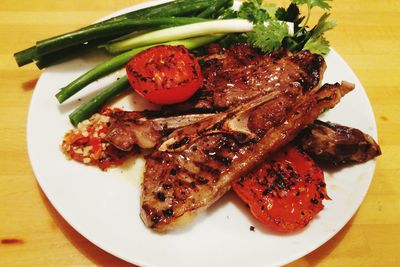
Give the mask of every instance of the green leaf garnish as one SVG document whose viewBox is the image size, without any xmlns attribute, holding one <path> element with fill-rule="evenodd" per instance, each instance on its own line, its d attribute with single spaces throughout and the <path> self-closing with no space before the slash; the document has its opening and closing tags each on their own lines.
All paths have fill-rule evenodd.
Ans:
<svg viewBox="0 0 400 267">
<path fill-rule="evenodd" d="M 267 11 L 267 10 L 262 7 L 262 0 L 252 0 L 247 2 L 243 2 L 240 8 L 239 7 L 238 16 L 241 18 L 246 19 L 255 24 L 259 24 L 264 22 L 271 18 L 270 17 Z"/>
<path fill-rule="evenodd" d="M 282 46 L 282 41 L 288 34 L 288 28 L 287 24 L 282 22 L 276 21 L 270 21 L 268 25 L 259 24 L 255 26 L 253 31 L 247 34 L 248 39 L 253 45 L 261 50 L 266 53 L 274 51 L 278 49 Z"/>
<path fill-rule="evenodd" d="M 329 45 L 330 47 L 329 41 L 326 40 L 325 37 L 321 36 L 317 37 L 313 37 L 309 39 L 306 43 L 303 48 L 304 50 L 308 50 L 313 53 L 317 54 L 324 55 L 328 54 L 330 50 Z"/>
<path fill-rule="evenodd" d="M 305 18 L 300 16 L 300 11 L 297 5 L 293 3 L 291 3 L 287 9 L 281 7 L 276 10 L 275 15 L 276 19 L 283 21 L 285 21 L 292 22 L 296 24 L 300 24 L 302 22 L 301 21 Z"/>
<path fill-rule="evenodd" d="M 323 34 L 327 31 L 332 29 L 336 26 L 336 22 L 333 20 L 328 20 L 328 17 L 331 15 L 327 13 L 324 13 L 320 18 L 316 26 L 311 30 L 311 34 L 314 36 L 319 36 Z"/>
<path fill-rule="evenodd" d="M 329 43 L 324 36 L 325 32 L 332 29 L 336 26 L 336 22 L 332 20 L 328 20 L 329 13 L 323 14 L 316 25 L 313 28 L 308 25 L 312 9 L 317 7 L 327 11 L 331 9 L 330 3 L 333 0 L 291 0 L 291 4 L 287 8 L 281 7 L 274 7 L 269 8 L 262 5 L 263 0 L 251 0 L 243 2 L 238 11 L 234 11 L 224 16 L 227 17 L 237 17 L 249 20 L 255 25 L 253 31 L 246 34 L 241 34 L 231 35 L 223 39 L 225 44 L 240 42 L 248 42 L 266 53 L 274 51 L 283 47 L 295 53 L 305 49 L 317 54 L 324 55 L 330 52 Z M 289 36 L 288 26 L 285 22 L 292 22 L 294 25 L 294 34 Z M 304 16 L 300 14 L 300 10 L 298 5 L 307 5 L 307 14 Z"/>
<path fill-rule="evenodd" d="M 324 33 L 329 30 L 333 29 L 336 25 L 336 22 L 332 20 L 328 20 L 328 18 L 330 14 L 326 13 L 322 15 L 317 24 L 310 32 L 310 36 L 303 48 L 304 50 L 308 50 L 311 52 L 323 55 L 325 55 L 330 52 L 329 51 L 329 41 L 324 37 Z"/>
</svg>

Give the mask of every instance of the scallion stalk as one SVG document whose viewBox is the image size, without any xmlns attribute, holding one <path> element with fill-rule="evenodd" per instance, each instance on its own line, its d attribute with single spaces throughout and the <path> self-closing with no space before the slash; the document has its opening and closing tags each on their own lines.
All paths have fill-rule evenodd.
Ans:
<svg viewBox="0 0 400 267">
<path fill-rule="evenodd" d="M 204 22 L 204 19 L 195 17 L 163 17 L 159 18 L 141 18 L 127 19 L 114 21 L 94 27 L 79 30 L 69 33 L 37 42 L 36 47 L 36 52 L 37 56 L 45 55 L 50 53 L 93 40 L 112 36 L 112 38 L 133 32 L 134 31 L 138 31 L 150 28 L 163 26 L 164 27 L 169 27 L 189 24 L 201 22 Z"/>
<path fill-rule="evenodd" d="M 206 9 L 199 14 L 198 17 L 204 18 L 208 18 L 212 16 L 214 16 L 214 18 L 221 9 L 222 8 L 228 8 L 233 6 L 233 0 L 215 0 L 215 4 L 211 5 Z"/>
<path fill-rule="evenodd" d="M 26 49 L 18 52 L 14 54 L 14 57 L 19 67 L 23 66 L 27 64 L 32 63 L 37 56 L 36 50 L 36 46 L 32 46 L 32 47 Z"/>
<path fill-rule="evenodd" d="M 88 118 L 92 115 L 97 112 L 108 102 L 117 96 L 130 86 L 127 77 L 128 76 L 124 76 L 112 84 L 112 85 L 101 92 L 93 98 L 83 104 L 71 113 L 69 116 L 71 122 L 75 127 L 80 122 Z"/>
<path fill-rule="evenodd" d="M 38 60 L 43 56 L 58 51 L 61 53 L 65 54 L 65 48 L 73 46 L 78 43 L 83 44 L 94 39 L 87 38 L 87 34 L 96 32 L 98 28 L 113 34 L 107 41 L 114 39 L 116 31 L 111 30 L 115 26 L 120 27 L 120 23 L 129 19 L 137 19 L 154 18 L 180 16 L 185 16 L 189 14 L 198 13 L 211 6 L 209 0 L 178 0 L 134 11 L 114 17 L 110 19 L 90 25 L 73 32 L 68 33 L 37 42 L 40 48 L 34 46 L 18 52 L 13 55 L 19 67 Z M 66 36 L 75 36 L 72 43 Z M 95 34 L 90 36 L 96 39 L 101 38 Z M 118 35 L 121 36 L 127 32 L 123 31 Z M 111 29 L 107 29 L 107 27 L 111 27 Z M 80 42 L 77 41 L 82 38 Z"/>
<path fill-rule="evenodd" d="M 155 31 L 123 40 L 112 42 L 104 46 L 107 51 L 111 53 L 119 53 L 131 49 L 156 43 L 160 43 L 176 39 L 183 39 L 212 34 L 218 34 L 237 33 L 248 32 L 252 30 L 254 25 L 246 19 L 228 19 L 224 20 L 215 20 L 168 28 Z M 288 23 L 290 31 L 293 33 L 293 23 Z"/>
</svg>

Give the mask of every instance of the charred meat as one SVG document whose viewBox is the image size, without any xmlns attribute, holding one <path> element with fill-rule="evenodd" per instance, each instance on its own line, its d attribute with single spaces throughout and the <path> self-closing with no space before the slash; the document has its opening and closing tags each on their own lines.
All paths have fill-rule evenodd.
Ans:
<svg viewBox="0 0 400 267">
<path fill-rule="evenodd" d="M 371 136 L 357 129 L 329 122 L 324 122 L 316 120 L 313 124 L 300 133 L 297 142 L 302 149 L 312 156 L 316 160 L 326 165 L 332 165 L 336 166 L 348 163 L 362 163 L 381 155 L 381 151 L 379 145 L 375 142 Z M 155 148 L 158 143 L 170 133 L 178 128 L 192 124 L 211 116 L 216 115 L 212 113 L 186 114 L 172 116 L 158 112 L 149 112 L 123 111 L 119 110 L 110 113 L 111 125 L 106 136 L 106 140 L 121 151 L 130 151 L 136 147 L 147 149 Z M 248 128 L 251 129 L 258 135 L 262 134 L 262 129 L 271 127 L 275 124 L 279 123 L 279 116 L 288 104 L 289 99 L 283 97 L 281 101 L 269 104 L 269 108 L 270 112 L 266 113 L 259 110 L 252 112 L 248 119 Z"/>
<path fill-rule="evenodd" d="M 141 218 L 147 226 L 157 231 L 166 231 L 184 223 L 199 211 L 208 207 L 229 190 L 231 182 L 250 171 L 253 167 L 268 158 L 270 154 L 294 139 L 298 133 L 313 122 L 325 108 L 332 108 L 339 101 L 342 96 L 353 89 L 353 85 L 347 83 L 337 84 L 325 85 L 320 88 L 315 88 L 302 94 L 294 95 L 290 93 L 277 91 L 255 99 L 235 108 L 216 114 L 198 122 L 178 129 L 171 133 L 159 147 L 147 157 L 141 201 Z M 255 116 L 259 123 L 250 123 L 250 119 L 256 112 L 265 113 L 275 112 L 274 116 Z M 270 109 L 276 107 L 276 112 Z"/>
<path fill-rule="evenodd" d="M 196 122 L 214 114 L 185 114 L 177 115 L 164 112 L 154 111 L 126 111 L 118 110 L 110 113 L 110 126 L 106 136 L 106 140 L 117 148 L 123 151 L 130 151 L 137 146 L 144 149 L 150 149 L 155 147 L 160 142 L 161 138 L 176 129 Z"/>
<path fill-rule="evenodd" d="M 225 110 L 230 107 L 239 105 L 259 96 L 267 94 L 273 91 L 283 91 L 289 93 L 294 92 L 295 94 L 299 91 L 305 92 L 317 86 L 321 82 L 324 71 L 326 67 L 323 57 L 313 54 L 308 51 L 304 51 L 294 54 L 290 54 L 284 49 L 272 53 L 266 54 L 247 44 L 239 44 L 226 48 L 222 48 L 217 45 L 211 46 L 207 54 L 200 58 L 202 65 L 202 71 L 204 79 L 203 86 L 191 99 L 183 104 L 179 104 L 171 107 L 181 109 L 190 109 Z"/>
<path fill-rule="evenodd" d="M 336 166 L 345 163 L 362 163 L 381 155 L 381 151 L 379 146 L 372 137 L 357 129 L 341 125 L 328 122 L 317 121 L 306 129 L 299 137 L 299 144 L 301 148 L 317 160 L 322 163 Z"/>
</svg>

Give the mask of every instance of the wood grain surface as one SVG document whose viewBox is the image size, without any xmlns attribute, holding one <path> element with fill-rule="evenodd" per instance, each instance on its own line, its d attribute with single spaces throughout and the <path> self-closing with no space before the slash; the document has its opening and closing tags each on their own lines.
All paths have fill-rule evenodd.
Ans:
<svg viewBox="0 0 400 267">
<path fill-rule="evenodd" d="M 66 1 L 56 0 L 1 0 L 0 5 L 0 127 L 0 266 L 131 266 L 131 265 L 97 248 L 78 233 L 61 217 L 48 201 L 38 185 L 31 169 L 26 147 L 26 125 L 29 103 L 36 83 L 41 73 L 33 64 L 18 69 L 13 58 L 13 53 L 32 45 L 35 41 L 81 27 L 108 13 L 142 1 L 114 0 L 108 1 L 70 0 Z M 400 0 L 377 1 L 373 0 L 334 0 L 333 4 L 332 17 L 338 21 L 338 27 L 327 35 L 332 45 L 350 65 L 363 83 L 373 107 L 378 125 L 379 139 L 383 154 L 377 161 L 375 176 L 368 193 L 359 210 L 347 225 L 332 239 L 310 254 L 288 265 L 292 266 L 400 266 L 400 169 L 398 161 L 400 157 L 400 140 L 398 132 L 400 128 Z M 288 3 L 288 1 L 269 1 L 275 3 Z"/>
</svg>

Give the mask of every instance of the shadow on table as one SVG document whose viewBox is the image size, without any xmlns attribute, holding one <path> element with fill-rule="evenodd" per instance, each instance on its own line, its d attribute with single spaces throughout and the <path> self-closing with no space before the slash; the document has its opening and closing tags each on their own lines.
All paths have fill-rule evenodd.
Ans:
<svg viewBox="0 0 400 267">
<path fill-rule="evenodd" d="M 74 246 L 86 257 L 90 260 L 97 266 L 104 266 L 133 267 L 135 266 L 116 257 L 106 252 L 95 245 L 89 241 L 81 235 L 65 221 L 62 217 L 52 205 L 47 198 L 42 190 L 38 186 L 40 190 L 40 194 L 47 209 L 54 221 L 57 226 Z"/>
</svg>

